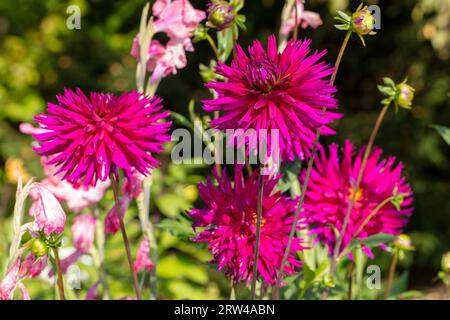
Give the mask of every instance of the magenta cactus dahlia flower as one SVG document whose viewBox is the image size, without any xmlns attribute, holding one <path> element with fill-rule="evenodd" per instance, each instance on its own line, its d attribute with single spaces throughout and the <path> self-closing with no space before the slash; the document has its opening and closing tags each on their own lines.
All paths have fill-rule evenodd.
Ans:
<svg viewBox="0 0 450 320">
<path fill-rule="evenodd" d="M 170 137 L 167 133 L 172 123 L 161 121 L 170 114 L 166 111 L 162 111 L 161 99 L 157 97 L 150 98 L 135 92 L 124 93 L 119 96 L 101 93 L 91 93 L 88 98 L 79 88 L 75 92 L 66 89 L 63 94 L 57 96 L 58 104 L 48 103 L 48 114 L 41 114 L 35 117 L 35 121 L 46 131 L 32 136 L 39 141 L 39 147 L 35 148 L 38 154 L 52 157 L 48 164 L 59 166 L 56 174 L 64 173 L 62 178 L 72 183 L 81 183 L 85 185 L 96 184 L 97 180 L 106 181 L 110 173 L 118 174 L 118 169 L 122 169 L 129 180 L 132 176 L 133 168 L 143 174 L 149 174 L 149 170 L 157 166 L 158 162 L 151 154 L 161 152 L 163 148 L 163 143 L 169 141 Z"/>
<path fill-rule="evenodd" d="M 215 171 L 214 175 L 218 185 L 214 185 L 210 178 L 205 184 L 199 184 L 199 194 L 206 206 L 202 209 L 191 209 L 188 213 L 194 220 L 193 227 L 195 231 L 201 228 L 194 241 L 199 242 L 207 242 L 213 257 L 212 263 L 217 264 L 218 270 L 222 271 L 232 280 L 236 282 L 252 280 L 257 211 L 258 185 L 259 174 L 256 170 L 250 177 L 244 178 L 242 171 L 242 166 L 237 165 L 235 169 L 234 184 L 226 175 L 226 171 L 220 176 Z M 281 177 L 277 176 L 272 177 L 264 176 L 264 190 L 260 246 L 258 265 L 258 272 L 266 283 L 273 284 L 276 280 L 286 247 L 293 219 L 292 215 L 295 210 L 296 201 L 273 190 Z M 284 271 L 284 275 L 292 275 L 301 263 L 296 257 L 296 252 L 304 249 L 301 238 L 294 238 Z"/>
<path fill-rule="evenodd" d="M 356 192 L 356 201 L 351 214 L 341 248 L 342 252 L 353 239 L 362 239 L 380 233 L 386 233 L 396 235 L 400 234 L 412 212 L 412 190 L 402 175 L 403 164 L 396 162 L 396 157 L 390 157 L 386 160 L 380 160 L 382 149 L 374 148 L 368 159 L 359 189 L 355 191 L 354 187 L 362 160 L 364 149 L 357 152 L 350 141 L 346 141 L 341 158 L 338 153 L 338 145 L 332 144 L 329 148 L 328 158 L 324 150 L 320 150 L 312 171 L 303 208 L 312 233 L 317 235 L 317 240 L 323 242 L 332 253 L 336 239 L 334 228 L 340 232 L 350 202 L 354 192 Z M 388 199 L 395 195 L 400 195 L 401 201 L 397 202 L 398 208 Z M 362 247 L 369 257 L 374 256 L 368 247 Z M 300 180 L 304 180 L 304 171 Z M 374 211 L 377 206 L 379 210 Z M 383 202 L 386 203 L 380 207 Z"/>
<path fill-rule="evenodd" d="M 263 48 L 260 42 L 256 41 L 248 48 L 248 57 L 238 44 L 236 56 L 229 67 L 221 62 L 215 71 L 225 78 L 225 82 L 213 81 L 206 86 L 216 91 L 218 99 L 203 101 L 205 111 L 221 111 L 221 116 L 211 122 L 214 127 L 220 130 L 235 129 L 243 129 L 246 134 L 247 143 L 250 150 L 256 150 L 261 128 L 267 130 L 268 134 L 274 129 L 279 130 L 279 153 L 282 160 L 293 160 L 296 155 L 302 159 L 309 156 L 315 137 L 316 130 L 323 125 L 322 134 L 334 134 L 333 130 L 326 126 L 334 120 L 340 118 L 340 114 L 329 111 L 337 108 L 337 103 L 333 96 L 336 88 L 329 83 L 328 78 L 334 70 L 320 59 L 325 55 L 326 51 L 311 53 L 310 46 L 311 40 L 295 41 L 290 41 L 282 53 L 278 52 L 275 36 L 271 36 L 268 41 L 267 53 Z M 239 141 L 241 133 L 236 133 L 233 138 Z M 268 139 L 268 150 L 272 150 L 270 138 Z M 327 110 L 322 114 L 323 106 Z"/>
</svg>

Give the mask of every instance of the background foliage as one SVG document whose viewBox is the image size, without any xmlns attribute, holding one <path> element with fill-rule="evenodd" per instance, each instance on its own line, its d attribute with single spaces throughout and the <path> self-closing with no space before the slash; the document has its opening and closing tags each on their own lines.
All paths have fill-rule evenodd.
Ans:
<svg viewBox="0 0 450 320">
<path fill-rule="evenodd" d="M 430 125 L 435 124 L 450 126 L 449 97 L 450 75 L 450 0 L 397 0 L 393 1 L 367 1 L 381 7 L 381 28 L 375 36 L 366 39 L 367 47 L 362 47 L 356 37 L 352 37 L 337 79 L 340 107 L 345 117 L 335 125 L 337 136 L 323 139 L 324 145 L 334 141 L 341 143 L 348 138 L 360 146 L 366 141 L 379 110 L 381 97 L 376 88 L 384 75 L 400 82 L 405 74 L 417 90 L 412 112 L 389 113 L 376 142 L 388 154 L 396 155 L 405 165 L 405 171 L 415 193 L 415 211 L 406 232 L 411 235 L 416 251 L 400 266 L 411 271 L 404 281 L 411 289 L 434 286 L 442 254 L 450 249 L 450 149 Z M 24 159 L 26 169 L 34 176 L 43 177 L 40 165 L 31 148 L 31 138 L 18 133 L 20 122 L 31 122 L 33 115 L 45 109 L 46 101 L 55 101 L 55 95 L 65 87 L 116 92 L 135 89 L 135 62 L 129 53 L 145 0 L 114 1 L 94 0 L 63 1 L 55 0 L 2 0 L 0 6 L 0 240 L 7 239 L 9 217 L 14 200 L 14 188 L 5 175 L 5 162 L 10 156 Z M 224 277 L 205 263 L 211 258 L 205 247 L 191 242 L 192 231 L 184 213 L 197 199 L 196 183 L 204 179 L 206 168 L 171 165 L 167 159 L 161 169 L 155 173 L 155 185 L 153 189 L 153 219 L 158 226 L 160 242 L 159 282 L 161 298 L 228 298 L 229 288 Z M 158 91 L 168 108 L 182 114 L 187 114 L 188 101 L 194 96 L 197 101 L 208 96 L 198 72 L 199 63 L 208 64 L 212 54 L 206 42 L 196 44 L 196 51 L 188 55 L 189 65 L 177 75 L 163 80 Z M 300 37 L 312 38 L 314 47 L 328 50 L 327 60 L 333 63 L 344 34 L 332 27 L 335 9 L 352 10 L 358 3 L 346 0 L 307 0 L 306 8 L 320 13 L 325 24 L 316 30 L 300 30 Z M 253 39 L 265 40 L 278 29 L 283 1 L 273 0 L 247 1 L 242 13 L 247 16 L 247 31 L 241 35 L 240 42 L 246 46 Z M 108 242 L 107 268 L 117 277 L 111 288 L 124 296 L 130 294 L 129 288 L 124 286 L 119 270 L 126 270 L 118 236 Z M 66 25 L 66 7 L 71 4 L 79 5 L 82 11 L 81 30 L 67 30 Z M 48 298 L 52 295 L 36 284 L 30 292 L 32 297 Z M 88 260 L 80 263 L 87 278 L 96 276 Z M 4 263 L 7 250 L 7 241 L 0 241 L 0 264 Z M 131 235 L 135 226 L 134 251 L 138 242 L 137 221 L 130 221 Z M 204 9 L 206 1 L 192 0 L 193 6 Z M 106 211 L 112 204 L 112 194 L 103 203 Z M 385 258 L 379 261 L 386 269 L 388 262 Z"/>
</svg>

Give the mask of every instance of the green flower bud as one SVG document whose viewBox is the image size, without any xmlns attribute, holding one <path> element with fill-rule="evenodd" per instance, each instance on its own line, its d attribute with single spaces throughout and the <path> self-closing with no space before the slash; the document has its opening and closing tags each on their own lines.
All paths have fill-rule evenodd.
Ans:
<svg viewBox="0 0 450 320">
<path fill-rule="evenodd" d="M 447 252 L 443 255 L 441 263 L 442 267 L 442 270 L 446 273 L 450 273 L 450 251 L 448 252 Z"/>
<path fill-rule="evenodd" d="M 373 29 L 374 31 L 375 23 L 375 19 L 371 12 L 367 9 L 367 5 L 362 8 L 361 4 L 357 11 L 353 13 L 352 18 L 352 28 L 354 32 L 361 36 L 369 34 L 374 34 Z"/>
<path fill-rule="evenodd" d="M 209 4 L 208 5 L 207 14 L 208 12 L 208 21 L 206 25 L 211 28 L 216 28 L 220 31 L 224 29 L 228 28 L 232 26 L 236 15 L 234 9 L 232 5 L 226 1 L 222 0 L 216 0 Z"/>
<path fill-rule="evenodd" d="M 395 247 L 401 250 L 408 251 L 410 251 L 414 249 L 414 248 L 412 245 L 411 239 L 408 235 L 404 234 L 401 234 L 395 239 L 393 243 Z"/>
<path fill-rule="evenodd" d="M 407 109 L 411 109 L 411 107 L 414 96 L 415 89 L 407 84 L 406 83 L 402 83 L 398 85 L 396 89 L 397 93 L 395 101 L 396 105 L 403 108 Z"/>
<path fill-rule="evenodd" d="M 30 250 L 36 257 L 40 257 L 48 253 L 48 247 L 44 240 L 43 240 L 39 238 L 34 238 L 36 239 L 31 240 L 30 246 Z"/>
</svg>

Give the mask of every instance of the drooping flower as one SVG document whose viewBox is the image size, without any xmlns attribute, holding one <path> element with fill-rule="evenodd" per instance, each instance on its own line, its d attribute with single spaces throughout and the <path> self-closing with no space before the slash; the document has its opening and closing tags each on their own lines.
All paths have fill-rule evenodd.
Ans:
<svg viewBox="0 0 450 320">
<path fill-rule="evenodd" d="M 119 216 L 118 214 L 116 205 L 113 205 L 112 207 L 107 214 L 105 218 L 104 225 L 106 234 L 116 234 L 120 228 L 120 223 Z M 129 196 L 125 195 L 119 201 L 119 207 L 121 211 L 120 213 L 122 218 L 124 217 L 130 203 L 131 199 Z"/>
<path fill-rule="evenodd" d="M 362 7 L 362 3 L 354 13 L 353 12 L 352 19 L 352 27 L 355 32 L 359 35 L 361 36 L 374 33 L 375 23 L 375 19 L 368 7 L 366 6 Z"/>
<path fill-rule="evenodd" d="M 59 202 L 51 192 L 40 183 L 34 183 L 29 194 L 33 199 L 33 203 L 30 209 L 30 213 L 35 219 L 35 223 L 38 229 L 43 231 L 46 235 L 59 234 L 63 232 L 66 220 L 66 215 Z"/>
<path fill-rule="evenodd" d="M 248 49 L 249 55 L 245 54 L 241 47 L 237 46 L 236 56 L 230 67 L 222 63 L 217 67 L 217 73 L 225 78 L 224 82 L 213 81 L 207 84 L 208 88 L 215 90 L 218 95 L 217 99 L 204 101 L 204 110 L 209 111 L 221 111 L 221 116 L 210 123 L 219 130 L 235 129 L 232 140 L 245 141 L 251 150 L 256 150 L 261 130 L 267 130 L 267 134 L 271 137 L 271 131 L 276 129 L 279 133 L 279 141 L 273 142 L 267 139 L 267 150 L 273 149 L 272 143 L 277 143 L 282 160 L 292 160 L 297 156 L 303 159 L 310 154 L 314 139 L 316 130 L 323 125 L 322 134 L 334 134 L 333 130 L 326 126 L 341 115 L 329 111 L 338 107 L 333 95 L 335 89 L 326 78 L 332 74 L 332 69 L 324 62 L 319 60 L 325 55 L 325 51 L 310 53 L 310 40 L 298 41 L 290 41 L 282 53 L 278 53 L 275 36 L 270 36 L 266 53 L 259 41 L 255 41 Z M 324 114 L 321 108 L 326 108 Z M 245 135 L 246 139 L 241 138 Z"/>
<path fill-rule="evenodd" d="M 214 175 L 217 182 L 217 187 L 209 178 L 205 184 L 199 184 L 200 197 L 205 202 L 205 207 L 201 209 L 191 209 L 188 213 L 194 220 L 193 229 L 201 228 L 194 241 L 199 242 L 206 242 L 213 256 L 213 263 L 231 279 L 236 282 L 245 281 L 251 281 L 253 274 L 253 264 L 257 215 L 258 187 L 259 174 L 256 170 L 250 177 L 244 178 L 241 165 L 235 167 L 234 183 L 227 177 L 225 169 L 220 177 L 215 171 Z M 293 212 L 295 211 L 296 201 L 273 190 L 280 178 L 279 176 L 273 177 L 264 176 L 264 191 L 258 268 L 258 272 L 266 283 L 273 284 L 276 280 L 286 247 L 293 220 Z M 294 237 L 283 275 L 292 275 L 301 264 L 296 257 L 296 252 L 304 248 L 300 238 Z"/>
<path fill-rule="evenodd" d="M 345 249 L 352 239 L 362 239 L 380 233 L 396 235 L 400 234 L 412 212 L 412 191 L 402 175 L 403 167 L 401 163 L 396 163 L 395 157 L 381 159 L 382 149 L 374 148 L 367 161 L 362 180 L 358 190 L 354 190 L 361 163 L 364 149 L 357 152 L 350 141 L 346 141 L 341 157 L 336 144 L 331 145 L 327 156 L 325 151 L 320 151 L 313 167 L 303 208 L 312 233 L 317 235 L 317 239 L 326 245 L 332 253 L 336 239 L 335 230 L 340 231 L 352 197 L 356 191 L 356 199 L 343 240 L 341 251 Z M 392 200 L 401 194 L 402 201 L 394 203 Z M 372 257 L 372 252 L 366 247 L 362 247 L 368 255 Z M 305 173 L 303 173 L 301 179 L 302 183 Z M 376 207 L 385 202 L 381 207 Z"/>
<path fill-rule="evenodd" d="M 75 248 L 79 251 L 83 253 L 88 253 L 92 247 L 94 240 L 95 233 L 96 227 L 96 218 L 92 216 L 87 214 L 83 214 L 78 216 L 74 218 L 72 226 L 73 241 Z"/>
<path fill-rule="evenodd" d="M 146 270 L 150 272 L 153 270 L 154 265 L 150 258 L 149 253 L 150 255 L 150 241 L 148 237 L 145 237 L 140 244 L 140 245 L 137 252 L 136 259 L 134 263 L 134 269 L 136 273 L 141 271 Z"/>
<path fill-rule="evenodd" d="M 162 110 L 161 99 L 157 97 L 150 98 L 135 92 L 128 92 L 118 96 L 101 93 L 91 93 L 88 98 L 80 89 L 74 91 L 65 89 L 64 94 L 57 96 L 58 104 L 48 103 L 48 114 L 41 114 L 35 117 L 35 121 L 48 132 L 32 135 L 41 144 L 35 148 L 39 155 L 52 157 L 47 164 L 59 166 L 56 174 L 65 173 L 61 178 L 74 184 L 95 185 L 98 180 L 106 181 L 111 173 L 117 177 L 118 169 L 123 170 L 127 178 L 131 178 L 133 168 L 145 175 L 149 174 L 151 169 L 159 163 L 152 154 L 161 152 L 163 148 L 163 143 L 170 140 L 170 136 L 166 134 L 170 127 L 171 123 L 161 121 L 170 114 Z"/>
<path fill-rule="evenodd" d="M 281 26 L 281 33 L 286 36 L 296 28 L 296 26 L 301 26 L 301 28 L 305 29 L 308 27 L 315 29 L 323 24 L 319 14 L 312 11 L 304 10 L 304 5 L 303 0 L 296 0 L 296 7 L 297 13 L 294 8 L 293 8 L 289 17 Z"/>
</svg>

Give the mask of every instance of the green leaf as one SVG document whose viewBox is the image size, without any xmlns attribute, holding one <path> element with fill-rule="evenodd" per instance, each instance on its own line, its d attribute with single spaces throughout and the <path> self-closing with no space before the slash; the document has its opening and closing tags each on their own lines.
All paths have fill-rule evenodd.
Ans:
<svg viewBox="0 0 450 320">
<path fill-rule="evenodd" d="M 450 144 L 450 128 L 444 126 L 438 125 L 431 125 L 431 127 L 435 128 L 435 129 L 442 137 L 449 146 Z"/>
<path fill-rule="evenodd" d="M 185 219 L 180 219 L 176 220 L 172 219 L 164 219 L 158 226 L 162 229 L 166 230 L 167 231 L 174 236 L 188 239 L 193 237 L 194 233 L 191 224 Z"/>
<path fill-rule="evenodd" d="M 360 241 L 361 243 L 368 247 L 374 247 L 379 245 L 383 243 L 387 243 L 394 240 L 396 236 L 389 234 L 384 233 L 380 233 L 366 238 Z"/>
<path fill-rule="evenodd" d="M 384 84 L 392 87 L 393 88 L 397 87 L 396 86 L 395 82 L 390 78 L 388 77 L 384 77 L 382 78 L 384 83 Z"/>
<path fill-rule="evenodd" d="M 343 19 L 346 21 L 351 21 L 351 17 L 345 13 L 339 10 L 337 10 L 337 14 Z"/>
<path fill-rule="evenodd" d="M 221 31 L 217 33 L 218 44 L 218 48 L 219 54 L 221 61 L 226 61 L 230 55 L 233 49 L 234 44 L 233 39 L 233 28 L 229 28 Z M 237 30 L 234 31 L 237 32 Z"/>
<path fill-rule="evenodd" d="M 176 112 L 172 111 L 171 111 L 170 115 L 177 123 L 193 130 L 194 128 L 193 124 L 184 116 Z"/>
</svg>

